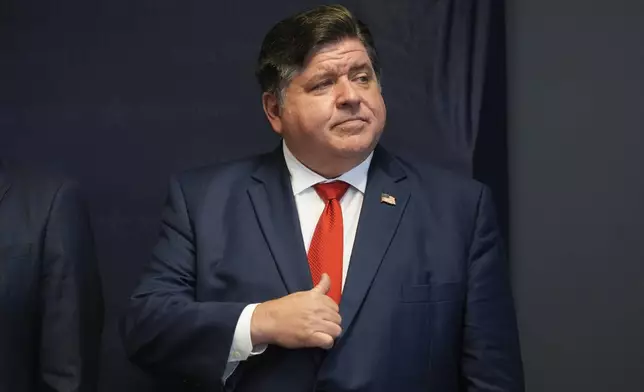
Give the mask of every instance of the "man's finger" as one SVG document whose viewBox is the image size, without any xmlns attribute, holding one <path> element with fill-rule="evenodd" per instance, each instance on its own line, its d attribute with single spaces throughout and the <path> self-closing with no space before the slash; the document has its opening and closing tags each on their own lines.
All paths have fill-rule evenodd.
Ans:
<svg viewBox="0 0 644 392">
<path fill-rule="evenodd" d="M 323 320 L 319 322 L 318 327 L 318 331 L 330 336 L 335 339 L 335 338 L 339 337 L 342 332 L 342 329 L 340 325 L 330 321 L 324 320 Z"/>
<path fill-rule="evenodd" d="M 311 347 L 318 347 L 327 350 L 332 348 L 334 343 L 334 338 L 326 333 L 320 332 L 315 332 L 311 337 L 309 342 Z"/>
<path fill-rule="evenodd" d="M 323 305 L 331 310 L 336 313 L 339 313 L 339 306 L 334 300 L 327 296 L 325 296 L 322 300 Z"/>
<path fill-rule="evenodd" d="M 338 325 L 341 325 L 342 318 L 338 312 L 328 308 L 324 308 L 317 312 L 317 313 L 319 317 L 323 320 L 329 321 L 334 323 Z"/>
<path fill-rule="evenodd" d="M 320 282 L 311 290 L 325 295 L 326 295 L 329 290 L 331 285 L 331 281 L 329 276 L 325 273 L 323 273 Z"/>
</svg>

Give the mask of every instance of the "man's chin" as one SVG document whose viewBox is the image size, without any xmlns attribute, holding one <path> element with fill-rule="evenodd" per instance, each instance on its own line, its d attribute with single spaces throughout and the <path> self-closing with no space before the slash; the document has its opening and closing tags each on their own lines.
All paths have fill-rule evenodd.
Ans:
<svg viewBox="0 0 644 392">
<path fill-rule="evenodd" d="M 349 137 L 362 134 L 369 131 L 368 126 L 369 124 L 363 121 L 359 120 L 353 120 L 335 126 L 332 129 L 333 134 L 339 137 Z"/>
<path fill-rule="evenodd" d="M 371 140 L 364 140 L 360 138 L 353 138 L 355 140 L 351 140 L 351 138 L 345 139 L 335 145 L 335 149 L 338 155 L 344 158 L 366 157 L 375 147 L 377 140 L 369 139 Z"/>
</svg>

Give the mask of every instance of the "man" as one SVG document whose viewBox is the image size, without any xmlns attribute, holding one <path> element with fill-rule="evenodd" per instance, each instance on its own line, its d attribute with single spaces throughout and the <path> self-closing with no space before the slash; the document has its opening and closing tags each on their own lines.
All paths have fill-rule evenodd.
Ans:
<svg viewBox="0 0 644 392">
<path fill-rule="evenodd" d="M 189 389 L 209 391 L 408 391 L 523 391 L 521 364 L 511 292 L 489 191 L 480 184 L 425 165 L 413 165 L 386 152 L 377 142 L 385 126 L 386 110 L 379 85 L 380 71 L 377 54 L 369 30 L 341 6 L 322 6 L 279 22 L 266 36 L 260 53 L 257 74 L 263 92 L 262 101 L 268 121 L 285 143 L 274 152 L 261 156 L 187 172 L 171 182 L 161 235 L 146 272 L 134 294 L 123 327 L 125 345 L 133 361 L 155 373 L 182 379 Z"/>
<path fill-rule="evenodd" d="M 61 178 L 40 173 L 8 161 L 2 161 L 0 165 L 0 391 L 15 392 L 90 392 L 96 390 L 99 348 L 103 317 L 103 303 L 87 213 L 80 199 L 76 185 Z"/>
</svg>

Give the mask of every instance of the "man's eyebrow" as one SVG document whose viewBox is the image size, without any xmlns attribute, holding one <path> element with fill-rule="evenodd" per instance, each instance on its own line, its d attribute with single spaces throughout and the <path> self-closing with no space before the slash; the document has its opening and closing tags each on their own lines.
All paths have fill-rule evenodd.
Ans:
<svg viewBox="0 0 644 392">
<path fill-rule="evenodd" d="M 351 72 L 362 71 L 372 71 L 372 68 L 369 63 L 365 62 L 351 66 L 349 71 Z"/>
<path fill-rule="evenodd" d="M 324 77 L 336 75 L 338 71 L 337 67 L 325 67 L 314 73 L 308 78 L 309 80 L 322 78 Z"/>
<path fill-rule="evenodd" d="M 338 66 L 322 66 L 319 71 L 316 72 L 310 76 L 309 80 L 317 79 L 329 76 L 333 76 L 338 74 L 339 70 Z M 372 72 L 372 68 L 368 62 L 362 62 L 349 67 L 349 73 L 354 73 L 360 71 L 367 71 Z"/>
</svg>

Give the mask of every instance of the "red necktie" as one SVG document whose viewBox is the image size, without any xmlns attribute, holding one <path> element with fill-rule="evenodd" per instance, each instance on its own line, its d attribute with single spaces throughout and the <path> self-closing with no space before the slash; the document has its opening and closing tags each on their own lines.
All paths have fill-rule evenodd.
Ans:
<svg viewBox="0 0 644 392">
<path fill-rule="evenodd" d="M 314 286 L 319 283 L 322 273 L 327 273 L 331 281 L 331 286 L 327 295 L 339 304 L 342 290 L 343 255 L 343 222 L 341 206 L 339 201 L 348 189 L 349 184 L 340 181 L 315 184 L 314 188 L 326 205 L 319 219 L 310 244 L 308 254 L 308 259 Z"/>
</svg>

